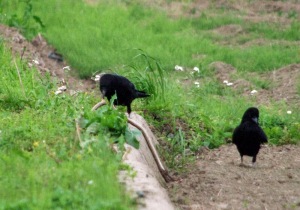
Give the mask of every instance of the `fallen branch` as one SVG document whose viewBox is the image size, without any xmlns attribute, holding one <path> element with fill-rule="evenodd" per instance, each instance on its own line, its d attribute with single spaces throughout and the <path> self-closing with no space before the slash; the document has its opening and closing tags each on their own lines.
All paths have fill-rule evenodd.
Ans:
<svg viewBox="0 0 300 210">
<path fill-rule="evenodd" d="M 152 143 L 152 142 L 148 136 L 146 130 L 141 126 L 129 118 L 128 119 L 128 123 L 129 123 L 140 130 L 142 133 L 147 143 L 148 147 L 149 148 L 156 163 L 159 170 L 163 177 L 166 182 L 174 181 L 174 180 L 169 174 L 167 170 L 164 166 L 161 160 L 155 147 Z"/>
<path fill-rule="evenodd" d="M 21 77 L 19 69 L 15 60 L 16 59 L 12 59 L 14 60 L 14 64 L 15 64 L 19 79 L 20 85 L 24 96 L 26 99 L 26 96 L 24 88 Z"/>
<path fill-rule="evenodd" d="M 102 100 L 93 107 L 92 110 L 93 111 L 97 110 L 97 109 L 106 104 L 106 102 L 104 99 Z"/>
<path fill-rule="evenodd" d="M 161 160 L 155 147 L 152 143 L 151 140 L 147 134 L 146 130 L 141 126 L 140 125 L 129 118 L 128 119 L 128 123 L 129 123 L 141 131 L 146 141 L 152 155 L 154 159 L 161 174 L 166 182 L 174 181 L 174 180 L 169 174 L 167 170 L 164 166 Z M 97 110 L 100 107 L 106 104 L 105 100 L 102 100 L 93 107 L 92 110 L 93 111 Z"/>
<path fill-rule="evenodd" d="M 76 132 L 79 142 L 80 147 L 82 147 L 82 141 L 80 133 L 80 127 L 78 121 L 78 119 L 75 119 L 76 131 Z"/>
<path fill-rule="evenodd" d="M 57 163 L 58 166 L 62 161 L 59 159 L 52 153 L 51 152 L 48 147 L 47 144 L 45 148 L 46 148 L 46 154 L 51 158 Z"/>
</svg>

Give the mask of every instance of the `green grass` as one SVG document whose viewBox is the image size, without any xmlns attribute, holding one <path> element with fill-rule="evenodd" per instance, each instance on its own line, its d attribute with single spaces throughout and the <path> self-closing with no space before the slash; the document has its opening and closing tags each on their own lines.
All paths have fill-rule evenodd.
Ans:
<svg viewBox="0 0 300 210">
<path fill-rule="evenodd" d="M 32 0 L 32 14 L 40 18 L 45 27 L 40 29 L 50 43 L 57 47 L 58 51 L 64 54 L 66 58 L 74 68 L 78 69 L 80 76 L 89 77 L 93 72 L 111 69 L 118 72 L 121 65 L 128 64 L 135 54 L 133 49 L 139 48 L 159 59 L 164 69 L 172 71 L 176 64 L 191 67 L 199 64 L 206 66 L 213 61 L 219 60 L 231 64 L 240 71 L 267 71 L 291 63 L 299 62 L 299 46 L 282 47 L 281 45 L 252 46 L 246 49 L 234 48 L 214 43 L 214 39 L 204 33 L 224 25 L 233 24 L 240 24 L 250 35 L 254 33 L 259 36 L 268 39 L 279 39 L 283 33 L 286 40 L 299 40 L 299 24 L 295 21 L 288 28 L 283 30 L 275 25 L 263 23 L 259 24 L 250 23 L 236 17 L 236 13 L 220 10 L 212 10 L 216 15 L 210 15 L 209 11 L 204 13 L 198 18 L 183 18 L 176 20 L 169 19 L 166 15 L 148 7 L 146 8 L 136 3 L 109 3 L 105 1 L 95 5 L 90 5 L 80 1 L 62 1 L 52 0 L 45 2 Z M 13 0 L 2 4 L 7 14 L 21 13 L 22 4 L 15 10 L 13 6 L 18 0 Z M 206 56 L 201 59 L 194 58 L 198 54 Z M 282 54 L 287 55 L 282 58 Z"/>
<path fill-rule="evenodd" d="M 292 41 L 299 41 L 300 39 L 300 32 L 299 34 L 300 27 L 300 23 L 296 20 L 293 21 L 293 22 L 284 29 L 282 30 L 278 30 L 278 28 L 282 28 L 283 27 L 278 24 L 274 24 L 262 23 L 254 24 L 250 25 L 247 29 L 250 33 L 254 33 L 259 36 L 262 36 L 269 39 L 287 40 Z"/>
<path fill-rule="evenodd" d="M 75 131 L 75 119 L 82 115 L 85 122 L 92 119 L 95 114 L 90 111 L 92 105 L 96 103 L 94 95 L 79 92 L 76 96 L 60 95 L 54 95 L 55 87 L 49 77 L 41 77 L 35 68 L 28 68 L 26 63 L 12 57 L 9 51 L 4 48 L 1 42 L 0 47 L 0 127 L 0 165 L 1 169 L 0 176 L 0 209 L 134 209 L 133 201 L 126 195 L 124 187 L 120 185 L 117 178 L 118 172 L 122 167 L 119 156 L 112 152 L 109 146 L 112 142 L 123 137 L 124 130 L 119 134 L 107 132 L 90 135 L 86 132 L 82 133 L 82 140 L 84 144 L 80 144 Z M 16 66 L 15 61 L 18 67 L 19 75 Z"/>
</svg>

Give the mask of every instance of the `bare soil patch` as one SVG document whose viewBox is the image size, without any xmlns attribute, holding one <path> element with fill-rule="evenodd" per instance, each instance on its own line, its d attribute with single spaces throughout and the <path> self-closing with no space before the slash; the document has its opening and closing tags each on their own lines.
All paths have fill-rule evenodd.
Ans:
<svg viewBox="0 0 300 210">
<path fill-rule="evenodd" d="M 271 99 L 275 101 L 283 100 L 284 101 L 288 103 L 292 102 L 293 103 L 297 103 L 299 106 L 300 98 L 300 94 L 298 88 L 297 90 L 300 80 L 300 64 L 292 64 L 287 66 L 271 72 L 267 73 L 263 75 L 262 76 L 263 79 L 268 80 L 272 82 L 272 86 L 274 87 L 269 90 L 265 90 L 261 91 L 261 97 L 267 99 Z"/>
<path fill-rule="evenodd" d="M 62 69 L 68 65 L 66 61 L 60 61 L 52 59 L 48 57 L 49 53 L 56 52 L 55 48 L 49 45 L 44 38 L 40 34 L 36 37 L 30 42 L 25 39 L 17 29 L 5 26 L 0 24 L 0 36 L 4 39 L 6 44 L 8 48 L 12 51 L 13 55 L 17 55 L 22 57 L 22 59 L 28 62 L 28 66 L 35 66 L 43 75 L 47 72 L 51 75 L 54 80 L 60 85 L 67 85 L 67 91 L 73 92 L 76 91 L 85 91 L 96 88 L 95 82 L 91 80 L 79 80 L 73 70 L 69 73 Z"/>
<path fill-rule="evenodd" d="M 228 25 L 222 26 L 213 30 L 214 33 L 218 34 L 222 34 L 224 36 L 234 36 L 238 34 L 243 32 L 243 30 L 241 26 L 239 25 L 232 24 Z"/>
<path fill-rule="evenodd" d="M 245 73 L 244 78 L 235 79 L 235 76 L 237 73 L 236 69 L 232 66 L 228 64 L 221 62 L 214 62 L 209 66 L 216 71 L 216 75 L 217 79 L 221 82 L 227 80 L 233 83 L 232 88 L 236 89 L 237 91 L 241 91 L 242 95 L 249 96 L 251 91 L 255 89 L 259 92 L 252 97 L 257 101 L 258 104 L 268 104 L 272 101 L 283 101 L 289 103 L 295 104 L 299 104 L 300 100 L 300 94 L 298 89 L 300 78 L 300 64 L 292 64 L 273 71 L 261 74 L 255 73 Z M 256 77 L 265 82 L 268 83 L 269 89 L 264 89 L 252 83 L 251 79 Z"/>
<path fill-rule="evenodd" d="M 179 181 L 171 183 L 168 188 L 173 202 L 180 208 L 185 210 L 200 209 L 252 209 L 300 209 L 300 146 L 282 146 L 278 147 L 264 146 L 260 151 L 257 162 L 258 165 L 254 168 L 250 167 L 240 167 L 240 157 L 235 145 L 226 145 L 214 150 L 206 151 L 199 156 L 197 163 L 189 166 L 189 171 L 178 176 Z M 250 166 L 251 158 L 246 159 L 246 162 Z"/>
</svg>

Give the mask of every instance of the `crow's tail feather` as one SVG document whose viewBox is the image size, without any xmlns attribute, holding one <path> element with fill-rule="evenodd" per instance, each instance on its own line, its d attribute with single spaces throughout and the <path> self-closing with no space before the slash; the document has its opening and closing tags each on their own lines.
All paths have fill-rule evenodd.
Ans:
<svg viewBox="0 0 300 210">
<path fill-rule="evenodd" d="M 136 94 L 137 92 L 137 98 L 140 98 L 149 97 L 150 95 L 143 91 L 139 91 L 137 90 Z"/>
</svg>

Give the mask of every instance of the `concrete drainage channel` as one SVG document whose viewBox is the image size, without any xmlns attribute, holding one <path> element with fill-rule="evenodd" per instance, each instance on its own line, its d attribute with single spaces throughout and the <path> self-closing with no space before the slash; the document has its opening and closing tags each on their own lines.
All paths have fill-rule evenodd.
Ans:
<svg viewBox="0 0 300 210">
<path fill-rule="evenodd" d="M 171 210 L 175 209 L 175 208 L 170 199 L 165 188 L 164 187 L 169 178 L 168 175 L 163 173 L 157 163 L 153 154 L 149 148 L 149 144 L 145 138 L 145 134 L 151 142 L 154 147 L 158 144 L 157 140 L 152 132 L 149 127 L 146 121 L 139 115 L 133 112 L 132 112 L 130 116 L 130 121 L 133 121 L 141 126 L 143 130 L 143 135 L 137 136 L 140 143 L 140 147 L 138 150 L 134 148 L 129 145 L 125 145 L 126 151 L 123 157 L 123 162 L 127 164 L 133 168 L 133 170 L 137 172 L 134 178 L 129 177 L 126 171 L 121 171 L 119 177 L 121 182 L 126 184 L 126 188 L 133 197 L 139 197 L 138 202 L 138 209 L 146 210 L 161 209 L 167 210 Z M 133 130 L 138 129 L 129 123 L 129 128 Z"/>
</svg>

